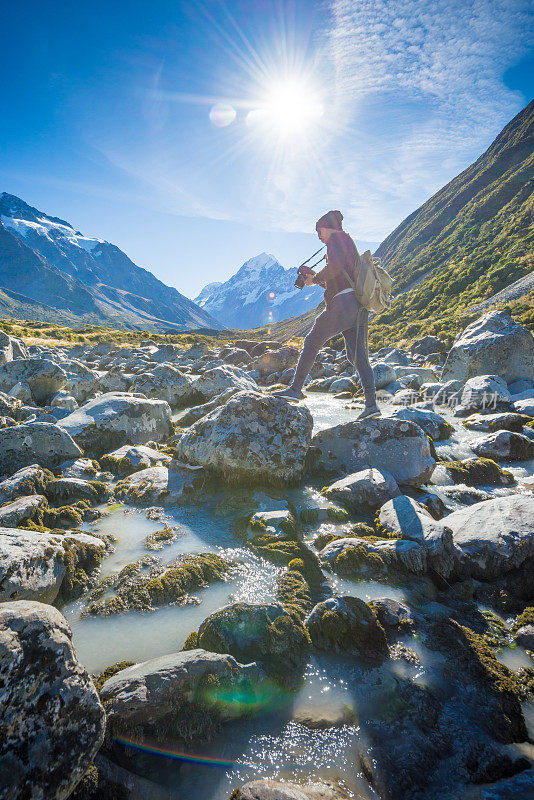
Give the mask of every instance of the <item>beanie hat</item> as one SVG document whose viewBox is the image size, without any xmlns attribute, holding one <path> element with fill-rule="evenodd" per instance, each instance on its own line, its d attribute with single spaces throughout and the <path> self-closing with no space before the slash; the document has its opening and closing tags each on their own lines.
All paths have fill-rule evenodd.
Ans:
<svg viewBox="0 0 534 800">
<path fill-rule="evenodd" d="M 331 210 L 322 216 L 317 222 L 315 227 L 317 231 L 321 228 L 326 228 L 340 230 L 342 229 L 342 224 L 343 216 L 340 211 L 336 210 Z"/>
</svg>

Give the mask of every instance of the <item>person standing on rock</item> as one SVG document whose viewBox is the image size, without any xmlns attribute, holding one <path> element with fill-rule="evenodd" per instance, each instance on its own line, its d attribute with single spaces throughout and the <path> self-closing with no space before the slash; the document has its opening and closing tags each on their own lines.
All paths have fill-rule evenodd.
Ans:
<svg viewBox="0 0 534 800">
<path fill-rule="evenodd" d="M 382 415 L 376 401 L 374 375 L 369 361 L 367 338 L 369 312 L 358 301 L 345 273 L 353 276 L 357 259 L 357 251 L 354 241 L 342 228 L 343 215 L 337 210 L 327 212 L 316 222 L 316 229 L 320 240 L 327 245 L 327 265 L 316 274 L 312 271 L 305 277 L 305 284 L 309 286 L 315 284 L 324 287 L 326 308 L 315 320 L 313 327 L 305 339 L 303 349 L 296 367 L 293 379 L 288 388 L 273 394 L 290 400 L 298 400 L 304 397 L 302 390 L 305 380 L 321 347 L 331 338 L 342 333 L 344 338 L 347 359 L 354 365 L 360 377 L 365 399 L 365 408 L 356 419 L 367 419 Z"/>
</svg>

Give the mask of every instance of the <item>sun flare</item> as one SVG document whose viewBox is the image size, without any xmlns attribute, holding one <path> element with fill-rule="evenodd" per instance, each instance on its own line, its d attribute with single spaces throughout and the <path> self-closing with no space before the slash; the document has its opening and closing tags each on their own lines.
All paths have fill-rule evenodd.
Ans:
<svg viewBox="0 0 534 800">
<path fill-rule="evenodd" d="M 280 138 L 288 138 L 307 135 L 323 115 L 323 108 L 319 94 L 315 89 L 304 81 L 292 80 L 285 80 L 276 83 L 269 87 L 265 94 L 265 98 L 260 107 L 252 110 L 249 115 L 249 124 L 265 127 L 276 134 Z"/>
</svg>

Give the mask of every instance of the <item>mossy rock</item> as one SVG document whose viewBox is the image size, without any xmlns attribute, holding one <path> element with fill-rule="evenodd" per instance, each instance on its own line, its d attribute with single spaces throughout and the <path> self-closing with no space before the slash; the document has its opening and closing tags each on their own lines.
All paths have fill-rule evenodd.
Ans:
<svg viewBox="0 0 534 800">
<path fill-rule="evenodd" d="M 124 660 L 126 661 L 118 662 L 105 668 L 101 673 L 92 676 L 95 687 L 99 694 L 105 681 L 122 670 L 135 664 L 136 662 Z"/>
<path fill-rule="evenodd" d="M 100 770 L 93 764 L 89 768 L 80 781 L 74 790 L 69 796 L 69 800 L 130 800 L 131 796 L 130 792 L 125 786 L 112 782 L 104 776 Z"/>
<path fill-rule="evenodd" d="M 299 559 L 295 559 L 290 564 L 287 570 L 281 572 L 277 579 L 277 588 L 276 595 L 282 604 L 282 606 L 297 622 L 302 623 L 306 615 L 310 612 L 313 605 L 311 597 L 311 589 L 303 573 L 304 563 Z"/>
<path fill-rule="evenodd" d="M 198 648 L 198 631 L 193 631 L 187 636 L 182 649 L 183 651 L 193 650 Z"/>
<path fill-rule="evenodd" d="M 385 632 L 373 610 L 359 598 L 347 596 L 331 598 L 316 605 L 309 616 L 306 624 L 313 644 L 320 649 L 328 651 L 356 653 L 362 657 L 375 660 L 387 657 L 389 653 Z"/>
<path fill-rule="evenodd" d="M 485 709 L 485 717 L 489 735 L 503 743 L 527 741 L 528 735 L 521 707 L 522 689 L 516 675 L 504 665 L 499 662 L 481 635 L 451 619 L 439 619 L 432 627 L 430 632 L 433 645 L 447 656 L 451 666 L 450 677 L 462 684 L 474 682 L 480 693 L 479 702 Z"/>
<path fill-rule="evenodd" d="M 534 607 L 530 606 L 525 609 L 516 619 L 512 626 L 512 631 L 515 633 L 522 627 L 529 625 L 534 625 Z"/>
<path fill-rule="evenodd" d="M 464 461 L 445 461 L 441 462 L 446 469 L 453 481 L 471 486 L 484 485 L 507 486 L 515 483 L 515 479 L 512 473 L 504 469 L 491 459 L 483 458 L 474 458 Z"/>
<path fill-rule="evenodd" d="M 177 530 L 166 525 L 162 530 L 152 532 L 145 538 L 145 548 L 152 551 L 161 550 L 166 545 L 170 545 L 177 537 Z"/>
</svg>

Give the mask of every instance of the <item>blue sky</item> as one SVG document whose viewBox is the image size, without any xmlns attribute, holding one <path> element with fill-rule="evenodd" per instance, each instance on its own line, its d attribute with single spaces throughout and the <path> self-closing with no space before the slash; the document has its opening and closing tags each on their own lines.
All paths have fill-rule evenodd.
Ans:
<svg viewBox="0 0 534 800">
<path fill-rule="evenodd" d="M 158 0 L 47 4 L 29 1 L 0 10 L 3 115 L 0 127 L 0 189 L 23 197 L 28 203 L 68 220 L 85 234 L 102 237 L 118 245 L 136 262 L 192 298 L 208 282 L 227 279 L 244 260 L 262 251 L 273 252 L 285 266 L 295 265 L 315 249 L 314 221 L 328 208 L 342 209 L 348 229 L 358 241 L 379 242 L 408 214 L 479 155 L 511 117 L 532 98 L 534 33 L 531 0 L 334 0 L 327 2 L 266 0 L 183 2 Z"/>
</svg>

